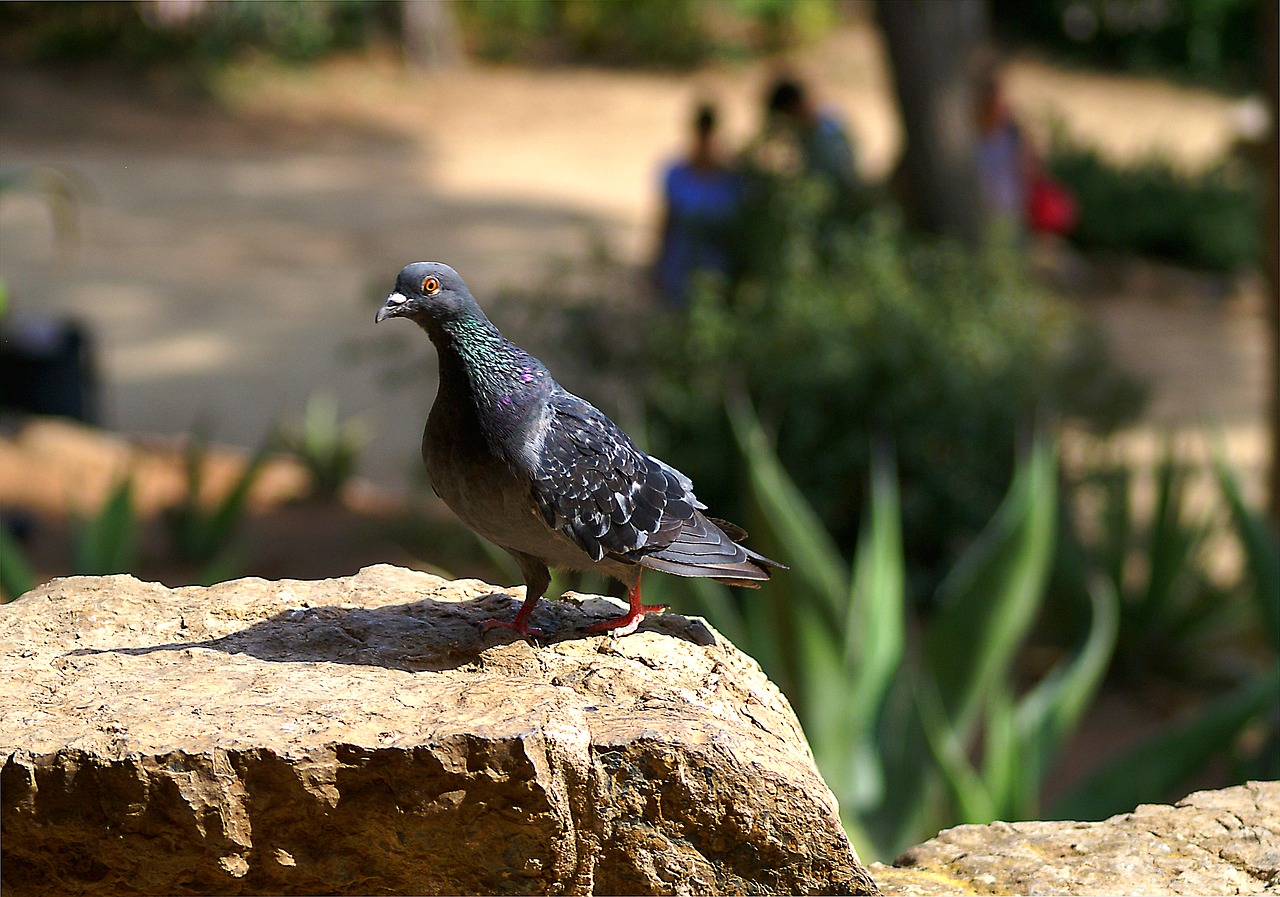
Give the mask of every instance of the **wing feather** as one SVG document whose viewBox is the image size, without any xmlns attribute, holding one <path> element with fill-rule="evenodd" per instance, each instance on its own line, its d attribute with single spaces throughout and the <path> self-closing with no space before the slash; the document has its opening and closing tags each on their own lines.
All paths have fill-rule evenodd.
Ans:
<svg viewBox="0 0 1280 897">
<path fill-rule="evenodd" d="M 689 479 L 641 450 L 613 423 L 589 403 L 558 388 L 548 397 L 547 410 L 548 419 L 539 445 L 533 447 L 530 459 L 534 498 L 547 524 L 568 536 L 594 559 L 599 561 L 605 553 L 620 556 L 669 544 L 678 534 L 684 522 L 692 517 L 696 503 Z"/>
<path fill-rule="evenodd" d="M 608 557 L 688 576 L 708 576 L 743 585 L 770 578 L 765 565 L 777 564 L 735 543 L 743 534 L 739 528 L 706 518 L 701 512 L 706 506 L 695 497 L 689 477 L 639 449 L 616 425 L 590 404 L 556 386 L 547 400 L 545 423 L 525 459 L 530 467 L 533 497 L 547 525 L 568 537 L 595 561 Z"/>
</svg>

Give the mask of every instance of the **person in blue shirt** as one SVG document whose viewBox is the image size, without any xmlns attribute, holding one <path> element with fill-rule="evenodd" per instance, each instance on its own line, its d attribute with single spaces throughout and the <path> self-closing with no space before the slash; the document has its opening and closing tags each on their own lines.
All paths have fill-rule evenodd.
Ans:
<svg viewBox="0 0 1280 897">
<path fill-rule="evenodd" d="M 716 109 L 708 104 L 700 104 L 695 114 L 693 143 L 687 156 L 667 166 L 663 176 L 664 205 L 655 275 L 658 287 L 670 305 L 680 308 L 687 304 L 692 277 L 697 271 L 711 271 L 728 277 L 732 275 L 730 236 L 742 201 L 743 189 L 741 176 L 725 162 L 716 137 Z"/>
</svg>

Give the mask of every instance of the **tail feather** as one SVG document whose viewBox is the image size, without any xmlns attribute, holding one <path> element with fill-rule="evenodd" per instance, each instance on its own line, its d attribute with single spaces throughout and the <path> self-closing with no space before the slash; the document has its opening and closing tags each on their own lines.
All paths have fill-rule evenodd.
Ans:
<svg viewBox="0 0 1280 897">
<path fill-rule="evenodd" d="M 770 566 L 785 569 L 783 565 L 738 544 L 726 529 L 737 535 L 744 531 L 733 525 L 710 519 L 696 511 L 672 542 L 656 550 L 647 552 L 634 560 L 645 567 L 682 576 L 712 578 L 727 584 L 758 587 L 759 582 L 771 579 Z"/>
</svg>

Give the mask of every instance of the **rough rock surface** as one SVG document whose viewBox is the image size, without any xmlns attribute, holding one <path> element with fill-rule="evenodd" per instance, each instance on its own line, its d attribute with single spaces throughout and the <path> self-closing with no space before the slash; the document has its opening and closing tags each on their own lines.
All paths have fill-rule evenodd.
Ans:
<svg viewBox="0 0 1280 897">
<path fill-rule="evenodd" d="M 886 895 L 956 895 L 989 894 L 1064 895 L 1243 895 L 1280 893 L 1280 782 L 1254 782 L 1227 789 L 1194 793 L 1174 805 L 1145 805 L 1102 822 L 1028 822 L 959 826 L 905 852 L 892 867 L 872 863 L 871 873 Z"/>
<path fill-rule="evenodd" d="M 58 580 L 0 609 L 3 888 L 6 895 L 125 893 L 873 893 L 875 886 L 855 859 L 790 707 L 755 664 L 696 619 L 664 614 L 625 639 L 578 635 L 574 627 L 618 611 L 595 598 L 544 605 L 533 622 L 560 637 L 538 648 L 496 632 L 481 637 L 476 621 L 514 612 L 517 596 L 474 581 L 449 582 L 424 574 L 380 565 L 345 579 L 314 582 L 241 580 L 209 588 L 168 589 L 123 576 Z"/>
</svg>

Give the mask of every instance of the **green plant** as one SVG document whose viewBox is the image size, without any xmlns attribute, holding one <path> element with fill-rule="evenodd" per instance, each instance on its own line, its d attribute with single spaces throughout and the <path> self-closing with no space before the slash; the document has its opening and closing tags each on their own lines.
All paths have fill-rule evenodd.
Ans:
<svg viewBox="0 0 1280 897">
<path fill-rule="evenodd" d="M 203 484 L 208 452 L 207 439 L 198 432 L 192 434 L 187 441 L 184 465 L 186 488 L 179 502 L 165 509 L 163 515 L 175 555 L 184 562 L 200 567 L 195 582 L 206 585 L 231 578 L 240 565 L 234 539 L 246 513 L 249 494 L 269 455 L 265 444 L 255 452 L 232 485 L 212 507 L 206 507 L 203 495 Z"/>
<path fill-rule="evenodd" d="M 654 327 L 647 401 L 650 430 L 660 453 L 694 479 L 704 500 L 731 520 L 745 515 L 738 483 L 747 477 L 721 397 L 741 388 L 777 437 L 777 452 L 838 547 L 848 553 L 856 541 L 858 510 L 865 505 L 872 443 L 892 433 L 899 478 L 909 572 L 908 591 L 913 600 L 929 596 L 944 571 L 993 514 L 1008 480 L 1017 435 L 1037 413 L 1069 415 L 1104 430 L 1130 417 L 1141 402 L 1137 388 L 1098 357 L 1096 342 L 1066 306 L 1034 286 L 1010 248 L 994 244 L 976 256 L 953 244 L 914 240 L 887 216 L 873 216 L 864 226 L 832 234 L 831 263 L 823 267 L 803 209 L 779 228 L 761 274 L 749 277 L 728 294 L 697 293 L 687 314 Z M 1083 351 L 1093 364 L 1078 364 Z"/>
<path fill-rule="evenodd" d="M 76 575 L 105 575 L 135 572 L 137 567 L 138 520 L 134 503 L 132 479 L 125 477 L 118 481 L 101 505 L 89 515 L 73 514 L 71 518 L 72 573 Z M 36 586 L 39 580 L 16 539 L 4 528 L 0 526 L 0 601 L 11 601 Z"/>
<path fill-rule="evenodd" d="M 131 572 L 136 569 L 137 555 L 137 518 L 133 500 L 131 479 L 125 478 L 120 480 L 102 505 L 91 517 L 74 516 L 72 520 L 73 558 L 73 572 L 79 575 L 102 575 Z"/>
<path fill-rule="evenodd" d="M 831 26 L 836 14 L 828 0 L 613 0 L 465 0 L 456 4 L 459 21 L 473 51 L 486 58 L 540 63 L 549 59 L 596 64 L 654 67 L 689 67 L 715 54 L 738 55 L 756 49 L 776 51 L 821 33 Z"/>
<path fill-rule="evenodd" d="M 1080 218 L 1070 240 L 1084 248 L 1138 253 L 1163 258 L 1193 267 L 1231 272 L 1258 265 L 1261 257 L 1261 185 L 1258 171 L 1242 162 L 1222 163 L 1198 174 L 1187 173 L 1168 159 L 1156 156 L 1123 165 L 1108 161 L 1095 149 L 1082 147 L 1060 136 L 1054 141 L 1047 160 L 1048 169 L 1071 189 L 1079 201 Z"/>
<path fill-rule="evenodd" d="M 0 603 L 8 603 L 36 586 L 38 582 L 37 577 L 18 542 L 5 526 L 0 526 Z"/>
<path fill-rule="evenodd" d="M 1095 67 L 1158 74 L 1234 90 L 1254 88 L 1261 80 L 1263 30 L 1259 28 L 1258 5 L 1254 0 L 1170 0 L 1158 3 L 1116 3 L 1109 0 L 1046 0 L 1030 3 L 1020 0 L 992 0 L 992 22 L 999 36 L 1017 45 L 1031 45 L 1075 63 Z"/>
<path fill-rule="evenodd" d="M 1214 460 L 1215 475 L 1245 557 L 1247 582 L 1263 637 L 1264 660 L 1261 668 L 1187 718 L 1174 721 L 1122 754 L 1107 761 L 1051 808 L 1054 818 L 1099 819 L 1131 809 L 1139 803 L 1178 798 L 1185 790 L 1184 783 L 1216 756 L 1231 756 L 1242 778 L 1274 778 L 1280 774 L 1280 652 L 1280 542 L 1264 515 L 1249 508 L 1242 498 L 1238 482 L 1218 451 Z"/>
<path fill-rule="evenodd" d="M 301 428 L 282 426 L 276 429 L 275 441 L 287 452 L 295 456 L 309 471 L 313 495 L 326 500 L 335 500 L 356 471 L 359 455 L 368 438 L 368 428 L 359 420 L 340 421 L 336 402 L 327 394 L 315 393 L 308 401 Z"/>
<path fill-rule="evenodd" d="M 290 63 L 308 62 L 334 51 L 362 46 L 391 28 L 389 4 L 372 0 L 289 0 L 268 3 L 233 0 L 219 4 L 148 5 L 136 4 L 66 3 L 50 5 L 14 4 L 0 7 L 0 24 L 11 37 L 4 48 L 11 63 L 44 60 L 66 63 L 106 59 L 137 69 L 177 62 L 199 70 L 252 50 Z"/>
<path fill-rule="evenodd" d="M 948 823 L 1028 816 L 1036 811 L 1040 783 L 1098 687 L 1115 641 L 1115 600 L 1103 584 L 1092 594 L 1095 618 L 1084 643 L 1023 694 L 1015 691 L 1016 661 L 1042 600 L 1054 544 L 1056 464 L 1051 446 L 1039 440 L 1019 464 L 1000 510 L 942 583 L 936 616 L 915 634 L 907 600 L 900 496 L 883 451 L 873 466 L 867 509 L 851 572 L 816 512 L 787 474 L 751 406 L 739 400 L 728 412 L 749 475 L 753 544 L 790 564 L 792 569 L 740 603 L 723 587 L 706 581 L 663 578 L 657 591 L 680 592 L 682 602 L 701 609 L 717 627 L 756 658 L 791 698 L 825 777 L 839 799 L 847 828 L 864 856 L 888 857 Z"/>
<path fill-rule="evenodd" d="M 1212 547 L 1216 528 L 1213 514 L 1194 512 L 1186 498 L 1194 470 L 1178 460 L 1172 445 L 1167 443 L 1151 475 L 1152 498 L 1150 512 L 1135 509 L 1136 480 L 1141 471 L 1128 461 L 1096 467 L 1070 486 L 1078 516 L 1087 512 L 1093 525 L 1086 532 L 1072 520 L 1066 521 L 1061 552 L 1067 591 L 1077 595 L 1091 576 L 1102 575 L 1120 598 L 1120 628 L 1112 672 L 1130 681 L 1158 674 L 1183 679 L 1200 674 L 1206 654 L 1240 626 L 1239 590 L 1215 582 L 1206 571 L 1204 557 Z"/>
</svg>

